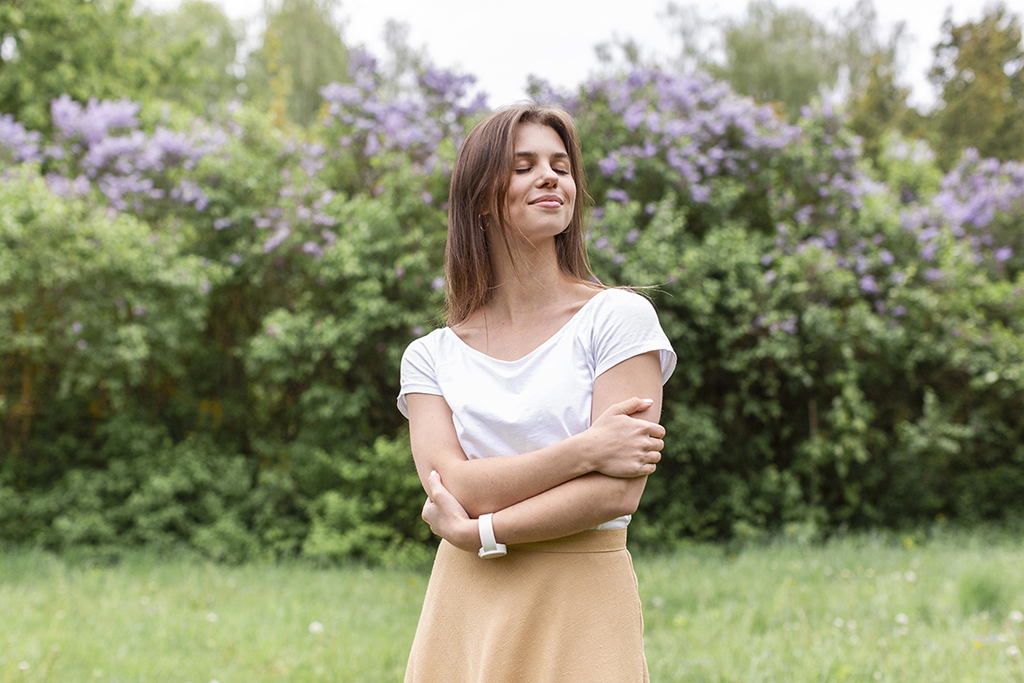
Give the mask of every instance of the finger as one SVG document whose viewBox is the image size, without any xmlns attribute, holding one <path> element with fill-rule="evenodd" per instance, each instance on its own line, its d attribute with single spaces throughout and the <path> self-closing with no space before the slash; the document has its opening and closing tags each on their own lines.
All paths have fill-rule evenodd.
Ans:
<svg viewBox="0 0 1024 683">
<path fill-rule="evenodd" d="M 649 449 L 650 451 L 655 452 L 663 450 L 664 446 L 664 441 L 660 439 L 652 439 Z"/>
<path fill-rule="evenodd" d="M 654 438 L 663 439 L 666 433 L 665 429 L 662 425 L 655 423 L 650 423 L 651 425 L 648 429 L 648 435 Z"/>
<path fill-rule="evenodd" d="M 436 470 L 432 470 L 428 476 L 426 485 L 428 496 L 431 498 L 435 497 L 435 491 L 441 486 L 440 477 Z"/>
<path fill-rule="evenodd" d="M 607 409 L 606 413 L 615 414 L 630 415 L 634 413 L 648 409 L 653 405 L 653 399 L 649 399 L 636 397 L 633 397 L 624 401 L 614 404 Z"/>
</svg>

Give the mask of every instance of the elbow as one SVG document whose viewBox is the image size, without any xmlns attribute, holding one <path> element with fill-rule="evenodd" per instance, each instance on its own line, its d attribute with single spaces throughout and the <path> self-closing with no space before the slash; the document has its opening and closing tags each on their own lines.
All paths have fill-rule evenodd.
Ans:
<svg viewBox="0 0 1024 683">
<path fill-rule="evenodd" d="M 615 489 L 608 498 L 608 514 L 615 518 L 633 514 L 637 511 L 646 483 L 646 476 L 634 478 L 624 479 L 612 479 Z"/>
</svg>

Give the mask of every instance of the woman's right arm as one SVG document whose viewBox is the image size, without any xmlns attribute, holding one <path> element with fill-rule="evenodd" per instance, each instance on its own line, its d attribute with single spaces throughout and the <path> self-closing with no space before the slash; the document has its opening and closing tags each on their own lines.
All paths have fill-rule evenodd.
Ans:
<svg viewBox="0 0 1024 683">
<path fill-rule="evenodd" d="M 445 485 L 472 518 L 507 508 L 590 472 L 597 472 L 619 478 L 641 477 L 652 473 L 660 457 L 665 431 L 660 425 L 632 415 L 642 415 L 651 405 L 650 401 L 634 397 L 611 406 L 586 430 L 551 446 L 517 456 L 467 459 L 458 440 L 450 408 L 441 396 L 411 392 L 407 397 L 412 448 L 417 470 L 425 491 L 429 491 L 428 480 L 431 471 L 437 471 Z"/>
</svg>

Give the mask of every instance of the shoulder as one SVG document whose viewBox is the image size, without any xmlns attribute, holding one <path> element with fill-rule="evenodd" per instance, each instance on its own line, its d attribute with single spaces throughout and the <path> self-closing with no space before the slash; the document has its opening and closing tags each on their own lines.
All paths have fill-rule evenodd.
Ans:
<svg viewBox="0 0 1024 683">
<path fill-rule="evenodd" d="M 651 318 L 656 319 L 656 314 L 653 304 L 644 296 L 631 290 L 616 288 L 607 288 L 594 297 L 591 306 L 594 310 L 595 320 L 620 317 L 633 318 Z"/>
<path fill-rule="evenodd" d="M 446 328 L 440 328 L 434 330 L 427 334 L 412 341 L 406 348 L 403 354 L 403 362 L 419 359 L 423 359 L 432 361 L 438 352 L 444 336 Z"/>
</svg>

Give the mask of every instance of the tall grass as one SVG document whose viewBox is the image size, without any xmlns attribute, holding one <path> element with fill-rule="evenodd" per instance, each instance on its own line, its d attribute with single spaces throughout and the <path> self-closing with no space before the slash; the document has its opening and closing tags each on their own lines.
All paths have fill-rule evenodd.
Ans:
<svg viewBox="0 0 1024 683">
<path fill-rule="evenodd" d="M 925 542 L 882 536 L 862 536 L 833 541 L 819 547 L 784 543 L 748 548 L 732 555 L 720 546 L 697 545 L 668 554 L 637 553 L 634 557 L 645 608 L 647 654 L 653 683 L 839 681 L 1024 682 L 1024 543 L 1013 537 L 945 534 Z M 115 682 L 248 683 L 266 681 L 401 681 L 428 571 L 352 567 L 321 569 L 301 564 L 220 566 L 188 557 L 166 558 L 133 553 L 111 567 L 71 560 L 36 551 L 19 550 L 0 555 L 0 682 L 110 683 Z"/>
</svg>

